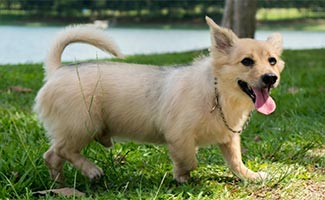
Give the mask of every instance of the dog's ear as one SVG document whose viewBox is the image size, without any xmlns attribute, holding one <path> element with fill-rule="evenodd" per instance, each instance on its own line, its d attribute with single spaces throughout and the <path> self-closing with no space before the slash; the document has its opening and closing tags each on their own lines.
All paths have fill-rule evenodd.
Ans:
<svg viewBox="0 0 325 200">
<path fill-rule="evenodd" d="M 206 21 L 210 28 L 211 36 L 211 50 L 217 50 L 224 53 L 229 53 L 231 48 L 233 47 L 235 43 L 238 38 L 230 29 L 223 28 L 217 25 L 212 19 L 207 16 L 205 17 Z"/>
<path fill-rule="evenodd" d="M 282 52 L 283 48 L 283 42 L 282 35 L 279 33 L 274 33 L 267 38 L 267 42 L 270 43 L 277 52 L 279 56 Z"/>
</svg>

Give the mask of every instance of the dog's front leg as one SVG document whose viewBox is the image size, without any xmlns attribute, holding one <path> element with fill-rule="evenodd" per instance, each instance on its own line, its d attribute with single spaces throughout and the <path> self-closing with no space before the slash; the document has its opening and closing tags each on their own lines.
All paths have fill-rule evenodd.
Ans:
<svg viewBox="0 0 325 200">
<path fill-rule="evenodd" d="M 170 154 L 171 158 L 173 161 L 173 170 L 174 178 L 175 178 L 177 182 L 182 183 L 187 182 L 190 178 L 190 172 L 196 168 L 197 167 L 196 152 L 196 148 L 195 143 L 193 138 L 178 138 L 176 141 L 168 143 L 168 147 Z"/>
<path fill-rule="evenodd" d="M 240 135 L 236 133 L 228 143 L 222 144 L 219 145 L 225 160 L 235 175 L 236 175 L 240 178 L 242 178 L 252 180 L 258 180 L 258 179 L 262 180 L 266 178 L 267 174 L 263 172 L 254 172 L 246 167 L 242 161 L 241 151 L 240 142 Z"/>
</svg>

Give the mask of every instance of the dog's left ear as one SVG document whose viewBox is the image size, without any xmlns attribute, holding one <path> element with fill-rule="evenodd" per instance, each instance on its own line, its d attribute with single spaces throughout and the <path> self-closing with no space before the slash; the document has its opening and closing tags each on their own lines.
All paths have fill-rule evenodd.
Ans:
<svg viewBox="0 0 325 200">
<path fill-rule="evenodd" d="M 235 43 L 238 38 L 230 29 L 223 28 L 217 25 L 212 19 L 207 16 L 205 17 L 206 21 L 210 28 L 211 36 L 211 51 L 217 50 L 223 53 L 229 53 L 231 48 L 233 47 Z"/>
<path fill-rule="evenodd" d="M 279 56 L 282 52 L 283 48 L 283 41 L 281 33 L 274 33 L 267 38 L 267 42 L 270 43 L 277 52 Z"/>
</svg>

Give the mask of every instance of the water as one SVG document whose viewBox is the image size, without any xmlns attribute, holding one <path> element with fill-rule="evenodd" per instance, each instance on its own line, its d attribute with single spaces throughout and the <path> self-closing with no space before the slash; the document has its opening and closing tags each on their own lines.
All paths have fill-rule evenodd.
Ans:
<svg viewBox="0 0 325 200">
<path fill-rule="evenodd" d="M 207 48 L 210 46 L 210 39 L 209 30 L 179 30 L 175 29 L 171 30 L 159 29 L 144 29 L 112 28 L 105 30 L 107 35 L 113 38 L 120 48 L 121 52 L 126 55 L 171 52 L 176 52 Z M 0 64 L 8 64 L 39 62 L 43 62 L 49 47 L 56 33 L 64 28 L 60 27 L 30 27 L 8 26 L 0 26 Z M 284 49 L 298 49 L 325 48 L 325 32 L 284 31 L 278 31 L 283 34 L 284 40 Z M 91 46 L 83 44 L 73 44 L 64 51 L 63 58 L 64 61 L 84 60 L 88 59 L 105 58 L 110 57 L 105 53 Z M 256 38 L 260 40 L 265 40 L 273 31 L 257 31 Z"/>
</svg>

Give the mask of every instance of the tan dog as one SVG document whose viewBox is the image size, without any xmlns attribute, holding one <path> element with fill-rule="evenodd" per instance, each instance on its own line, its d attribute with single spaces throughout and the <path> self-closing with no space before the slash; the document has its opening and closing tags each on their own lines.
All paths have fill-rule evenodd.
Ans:
<svg viewBox="0 0 325 200">
<path fill-rule="evenodd" d="M 122 56 L 113 43 L 100 31 L 85 27 L 74 27 L 68 28 L 61 33 L 55 41 L 45 65 L 46 73 L 46 82 L 37 95 L 35 108 L 40 120 L 44 125 L 51 140 L 52 146 L 44 155 L 45 160 L 54 179 L 62 179 L 63 162 L 68 161 L 92 180 L 103 175 L 103 171 L 80 154 L 81 150 L 94 139 L 108 148 L 112 145 L 111 138 L 129 139 L 141 142 L 167 144 L 174 167 L 174 178 L 179 182 L 186 182 L 190 177 L 190 172 L 197 167 L 196 148 L 203 145 L 218 144 L 226 161 L 234 173 L 241 178 L 252 180 L 266 177 L 265 173 L 251 171 L 242 163 L 240 143 L 240 135 L 251 112 L 255 107 L 260 113 L 268 114 L 274 111 L 275 103 L 269 95 L 270 88 L 276 87 L 280 79 L 280 73 L 284 67 L 284 62 L 279 58 L 282 51 L 282 38 L 280 34 L 274 34 L 265 41 L 258 41 L 251 39 L 239 39 L 232 31 L 219 27 L 209 17 L 205 18 L 211 30 L 211 56 L 196 62 L 192 66 L 174 68 L 110 62 L 92 63 L 85 63 L 62 66 L 60 57 L 65 47 L 74 42 L 82 42 L 91 44 L 115 55 Z"/>
</svg>

